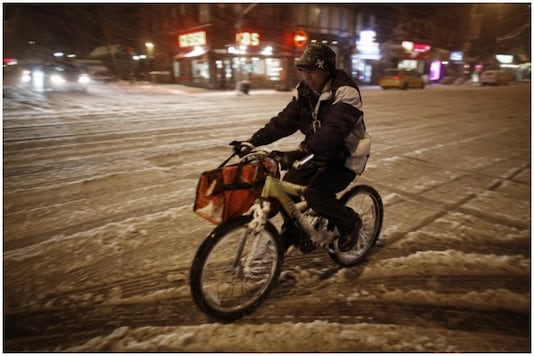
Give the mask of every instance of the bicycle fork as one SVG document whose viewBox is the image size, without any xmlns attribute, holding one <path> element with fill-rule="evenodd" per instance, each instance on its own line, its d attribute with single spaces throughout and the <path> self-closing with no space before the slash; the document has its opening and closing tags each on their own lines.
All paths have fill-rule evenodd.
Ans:
<svg viewBox="0 0 534 356">
<path fill-rule="evenodd" d="M 238 248 L 232 264 L 233 269 L 236 270 L 239 266 L 246 243 L 249 238 L 252 238 L 252 245 L 248 254 L 242 267 L 242 271 L 246 274 L 251 272 L 251 266 L 257 252 L 259 243 L 259 235 L 264 229 L 271 206 L 270 202 L 266 200 L 261 199 L 253 205 L 247 213 L 252 215 L 252 219 L 249 223 L 239 242 Z"/>
</svg>

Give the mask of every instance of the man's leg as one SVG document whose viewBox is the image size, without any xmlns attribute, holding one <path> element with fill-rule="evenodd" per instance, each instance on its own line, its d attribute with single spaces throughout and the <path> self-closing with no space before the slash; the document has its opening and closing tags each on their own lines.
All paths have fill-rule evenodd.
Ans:
<svg viewBox="0 0 534 356">
<path fill-rule="evenodd" d="M 346 188 L 356 177 L 355 173 L 343 167 L 328 167 L 321 170 L 311 167 L 297 170 L 293 169 L 286 173 L 284 180 L 297 184 L 309 186 L 303 194 L 310 207 L 320 215 L 326 218 L 336 226 L 340 234 L 344 240 L 354 235 L 355 230 L 359 231 L 360 226 L 356 226 L 358 222 L 361 223 L 359 216 L 350 208 L 345 206 L 338 201 L 336 194 Z M 342 241 L 347 249 L 351 247 L 353 241 Z"/>
<path fill-rule="evenodd" d="M 355 175 L 352 171 L 342 168 L 330 168 L 320 173 L 310 184 L 304 195 L 310 206 L 319 214 L 327 218 L 337 227 L 341 237 L 339 247 L 343 250 L 347 250 L 351 248 L 356 240 L 361 224 L 361 220 L 356 212 L 340 203 L 335 194 L 346 188 L 354 179 Z"/>
</svg>

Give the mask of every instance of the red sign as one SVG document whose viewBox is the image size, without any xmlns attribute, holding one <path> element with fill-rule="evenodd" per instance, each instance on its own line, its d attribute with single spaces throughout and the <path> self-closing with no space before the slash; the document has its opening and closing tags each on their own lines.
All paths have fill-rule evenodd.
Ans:
<svg viewBox="0 0 534 356">
<path fill-rule="evenodd" d="M 414 43 L 413 46 L 413 51 L 418 52 L 424 52 L 429 51 L 431 47 L 429 45 L 425 44 L 418 43 Z"/>
<path fill-rule="evenodd" d="M 305 46 L 308 42 L 308 35 L 305 31 L 299 30 L 295 32 L 294 39 L 294 43 L 297 48 L 300 48 Z"/>
</svg>

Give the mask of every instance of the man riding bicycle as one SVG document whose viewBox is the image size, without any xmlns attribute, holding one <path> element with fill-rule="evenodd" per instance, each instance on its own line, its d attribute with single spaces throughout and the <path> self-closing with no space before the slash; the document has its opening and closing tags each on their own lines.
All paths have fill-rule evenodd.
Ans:
<svg viewBox="0 0 534 356">
<path fill-rule="evenodd" d="M 308 46 L 296 63 L 296 67 L 302 74 L 303 80 L 297 85 L 297 94 L 278 115 L 272 118 L 267 124 L 252 135 L 248 140 L 234 144 L 235 152 L 242 156 L 253 147 L 266 145 L 292 134 L 299 130 L 306 136 L 296 151 L 277 152 L 273 155 L 281 164 L 282 169 L 288 170 L 283 179 L 296 184 L 307 186 L 304 196 L 311 208 L 334 224 L 340 234 L 338 245 L 339 251 L 347 251 L 353 248 L 357 240 L 362 223 L 360 216 L 350 208 L 346 207 L 337 200 L 336 194 L 347 187 L 363 169 L 355 168 L 352 157 L 359 139 L 364 136 L 365 128 L 363 117 L 361 94 L 357 85 L 348 74 L 341 70 L 336 69 L 336 55 L 327 45 L 313 43 Z M 298 168 L 293 167 L 293 163 L 309 155 L 314 154 L 312 161 Z M 283 233 L 285 239 L 291 238 L 294 231 L 286 222 Z"/>
</svg>

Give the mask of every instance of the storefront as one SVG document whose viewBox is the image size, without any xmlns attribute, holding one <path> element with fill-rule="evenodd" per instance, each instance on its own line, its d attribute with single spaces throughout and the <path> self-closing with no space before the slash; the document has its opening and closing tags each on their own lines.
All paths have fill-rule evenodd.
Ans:
<svg viewBox="0 0 534 356">
<path fill-rule="evenodd" d="M 432 58 L 431 46 L 427 44 L 416 43 L 409 41 L 404 41 L 400 44 L 404 50 L 402 59 L 399 63 L 398 68 L 408 69 L 412 69 L 417 71 L 422 74 L 426 81 L 428 79 L 429 72 L 430 68 L 430 62 Z"/>
<path fill-rule="evenodd" d="M 206 30 L 178 34 L 178 44 L 179 52 L 175 55 L 173 76 L 176 83 L 215 89 L 233 89 L 241 81 L 250 81 L 255 88 L 274 88 L 289 81 L 288 69 L 291 61 L 292 53 L 285 51 L 277 44 L 270 41 L 263 41 L 261 34 L 256 32 L 242 32 L 228 36 L 226 40 L 210 41 L 211 34 Z"/>
<path fill-rule="evenodd" d="M 430 45 L 408 41 L 404 41 L 401 43 L 397 43 L 387 42 L 380 45 L 380 64 L 377 68 L 378 75 L 382 75 L 385 70 L 394 68 L 403 69 L 409 69 L 414 70 L 422 74 L 425 81 L 428 81 L 433 57 L 432 49 Z M 439 71 L 441 67 L 438 69 L 434 67 L 434 71 Z"/>
<path fill-rule="evenodd" d="M 352 77 L 360 84 L 373 84 L 377 82 L 379 73 L 376 73 L 378 64 L 381 58 L 380 50 L 380 46 L 378 42 L 376 42 L 376 32 L 371 30 L 359 32 L 359 38 L 356 42 L 355 53 L 352 57 Z"/>
<path fill-rule="evenodd" d="M 428 76 L 428 83 L 438 83 L 443 79 L 451 76 L 455 76 L 455 70 L 451 68 L 454 67 L 456 63 L 451 63 L 451 52 L 447 50 L 439 48 L 433 48 L 431 51 L 432 57 L 429 65 Z"/>
</svg>

